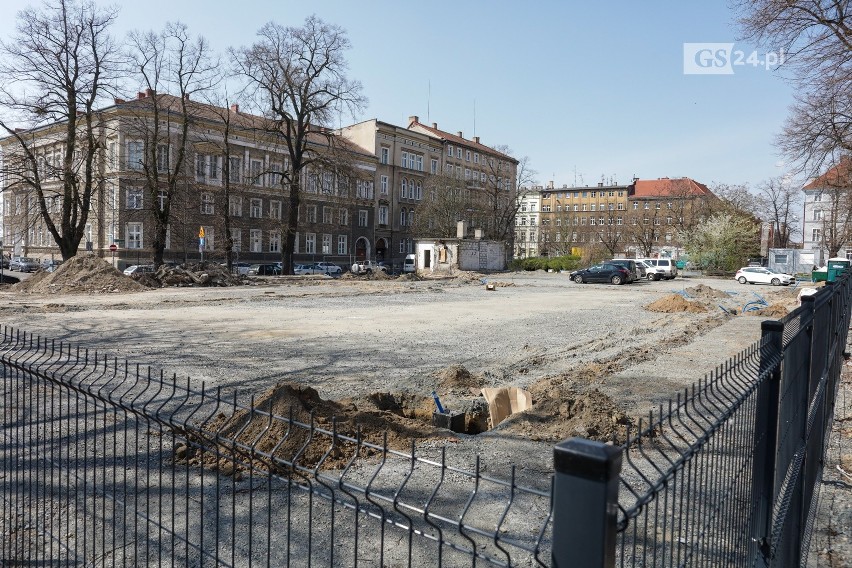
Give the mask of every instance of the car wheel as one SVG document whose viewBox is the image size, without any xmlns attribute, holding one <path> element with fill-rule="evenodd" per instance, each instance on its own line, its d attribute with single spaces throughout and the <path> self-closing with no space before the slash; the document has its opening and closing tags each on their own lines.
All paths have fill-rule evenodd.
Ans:
<svg viewBox="0 0 852 568">
<path fill-rule="evenodd" d="M 584 283 L 583 278 L 581 275 L 578 275 L 574 277 L 574 281 L 579 284 L 580 284 Z"/>
<path fill-rule="evenodd" d="M 653 281 L 654 279 L 654 274 L 650 273 L 646 275 L 647 280 L 649 281 Z"/>
<path fill-rule="evenodd" d="M 611 283 L 615 285 L 619 285 L 622 284 L 622 279 L 620 276 L 616 275 L 611 278 Z"/>
<path fill-rule="evenodd" d="M 780 285 L 780 281 L 778 278 L 774 278 L 770 281 L 773 286 L 777 286 Z"/>
<path fill-rule="evenodd" d="M 747 283 L 747 279 L 745 277 L 741 276 L 738 280 L 740 284 L 745 284 Z"/>
</svg>

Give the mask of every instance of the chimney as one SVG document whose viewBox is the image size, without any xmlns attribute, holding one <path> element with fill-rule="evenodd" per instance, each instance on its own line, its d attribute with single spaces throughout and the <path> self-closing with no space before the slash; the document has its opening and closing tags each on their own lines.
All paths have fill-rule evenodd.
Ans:
<svg viewBox="0 0 852 568">
<path fill-rule="evenodd" d="M 432 124 L 432 128 L 436 130 L 438 129 L 438 126 L 436 122 L 433 122 Z"/>
<path fill-rule="evenodd" d="M 234 114 L 239 114 L 240 110 L 239 109 L 239 104 L 235 104 L 237 103 L 233 104 L 232 104 L 230 108 L 231 112 L 236 113 Z"/>
<path fill-rule="evenodd" d="M 156 92 L 152 89 L 148 88 L 147 90 L 146 88 L 145 95 L 148 97 L 152 97 L 155 93 Z"/>
<path fill-rule="evenodd" d="M 463 135 L 462 131 L 458 131 L 457 134 L 458 137 L 460 138 L 464 138 Z"/>
<path fill-rule="evenodd" d="M 462 220 L 457 222 L 457 239 L 463 239 L 467 237 L 468 222 L 463 220 Z"/>
<path fill-rule="evenodd" d="M 549 181 L 547 185 L 547 189 L 553 190 L 554 188 L 554 181 L 552 180 L 550 181 Z"/>
<path fill-rule="evenodd" d="M 604 183 L 603 182 L 599 182 L 598 185 L 598 187 L 603 187 L 604 185 Z"/>
<path fill-rule="evenodd" d="M 473 141 L 477 144 L 481 143 L 480 142 L 480 137 L 476 136 L 473 139 Z"/>
<path fill-rule="evenodd" d="M 144 99 L 146 95 L 145 94 L 144 92 L 137 92 L 137 99 Z"/>
<path fill-rule="evenodd" d="M 410 116 L 409 117 L 409 123 L 419 123 L 419 117 L 414 115 Z"/>
</svg>

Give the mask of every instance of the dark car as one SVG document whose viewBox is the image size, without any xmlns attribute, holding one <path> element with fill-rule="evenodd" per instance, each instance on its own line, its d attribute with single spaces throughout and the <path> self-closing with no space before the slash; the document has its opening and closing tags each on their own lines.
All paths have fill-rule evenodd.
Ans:
<svg viewBox="0 0 852 568">
<path fill-rule="evenodd" d="M 575 271 L 570 274 L 571 279 L 577 283 L 598 282 L 603 283 L 622 284 L 631 281 L 632 275 L 628 269 L 620 265 L 609 263 L 602 263 L 588 268 Z"/>
<path fill-rule="evenodd" d="M 266 276 L 281 275 L 281 267 L 275 264 L 255 264 L 250 267 L 247 274 L 251 276 Z"/>
<path fill-rule="evenodd" d="M 644 270 L 640 269 L 638 264 L 633 259 L 612 259 L 606 263 L 624 266 L 631 274 L 629 282 L 635 281 L 645 277 L 646 273 Z"/>
</svg>

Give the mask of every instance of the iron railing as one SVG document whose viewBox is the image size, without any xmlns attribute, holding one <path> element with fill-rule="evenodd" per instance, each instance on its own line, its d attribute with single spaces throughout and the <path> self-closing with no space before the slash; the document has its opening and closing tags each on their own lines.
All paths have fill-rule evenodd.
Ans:
<svg viewBox="0 0 852 568">
<path fill-rule="evenodd" d="M 822 463 L 849 328 L 852 282 L 848 276 L 803 301 L 802 306 L 780 321 L 764 321 L 761 339 L 638 423 L 621 446 L 576 439 L 561 442 L 554 451 L 554 478 L 523 483 L 511 467 L 505 477 L 485 473 L 477 457 L 468 468 L 451 465 L 445 448 L 423 446 L 402 452 L 354 427 L 291 410 L 287 416 L 276 415 L 263 399 L 242 405 L 237 399 L 98 354 L 8 328 L 0 330 L 2 436 L 0 442 L 0 565 L 173 566 L 529 566 L 800 566 L 813 529 Z"/>
</svg>

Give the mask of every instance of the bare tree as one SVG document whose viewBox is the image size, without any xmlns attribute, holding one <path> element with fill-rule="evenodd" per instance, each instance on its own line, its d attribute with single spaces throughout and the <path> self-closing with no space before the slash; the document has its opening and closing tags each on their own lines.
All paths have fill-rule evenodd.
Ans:
<svg viewBox="0 0 852 568">
<path fill-rule="evenodd" d="M 37 215 L 58 246 L 64 260 L 75 256 L 85 232 L 93 200 L 104 186 L 96 158 L 102 149 L 99 114 L 96 108 L 112 90 L 118 65 L 118 52 L 109 33 L 115 18 L 114 10 L 99 9 L 93 3 L 70 0 L 51 0 L 41 8 L 30 7 L 18 14 L 16 33 L 10 40 L 0 43 L 0 104 L 6 111 L 0 119 L 0 127 L 10 135 L 12 142 L 4 148 L 4 168 L 9 189 L 23 192 L 37 201 Z M 58 219 L 51 215 L 50 199 L 62 200 Z"/>
<path fill-rule="evenodd" d="M 791 236 L 798 228 L 796 213 L 801 206 L 801 193 L 788 177 L 774 177 L 763 182 L 758 186 L 759 196 L 761 198 L 763 209 L 761 217 L 767 222 L 771 223 L 777 235 L 777 245 L 781 248 L 789 248 Z"/>
<path fill-rule="evenodd" d="M 514 237 L 514 221 L 523 197 L 523 188 L 534 185 L 537 172 L 530 167 L 528 156 L 516 161 L 512 156 L 512 151 L 506 146 L 498 146 L 493 149 L 507 157 L 503 158 L 489 156 L 484 158 L 485 162 L 486 179 L 481 187 L 483 204 L 481 215 L 484 219 L 488 237 L 500 241 L 511 241 Z M 478 181 L 474 180 L 474 186 L 480 185 Z"/>
<path fill-rule="evenodd" d="M 424 181 L 424 199 L 419 205 L 411 228 L 412 234 L 418 237 L 455 238 L 456 234 L 458 221 L 471 218 L 472 212 L 476 211 L 480 204 L 467 186 L 465 181 L 456 177 L 438 174 L 427 177 Z"/>
<path fill-rule="evenodd" d="M 311 15 L 302 27 L 285 27 L 269 22 L 258 33 L 260 39 L 251 46 L 231 51 L 236 73 L 246 81 L 246 91 L 267 121 L 266 130 L 282 139 L 289 158 L 282 179 L 282 193 L 288 201 L 284 225 L 285 243 L 282 252 L 283 272 L 292 274 L 301 191 L 306 168 L 320 159 L 321 152 L 317 139 L 332 147 L 338 136 L 329 128 L 334 118 L 345 109 L 354 115 L 367 102 L 361 93 L 361 84 L 347 77 L 347 63 L 344 56 L 350 45 L 343 29 Z"/>
<path fill-rule="evenodd" d="M 185 25 L 180 23 L 169 23 L 162 32 L 131 32 L 129 60 L 148 96 L 133 102 L 135 118 L 129 125 L 133 134 L 143 142 L 143 157 L 139 164 L 131 165 L 142 170 L 145 195 L 145 209 L 154 222 L 153 241 L 153 261 L 155 266 L 162 265 L 173 204 L 179 192 L 191 183 L 187 165 L 191 160 L 190 127 L 197 118 L 198 110 L 191 102 L 192 97 L 209 92 L 219 80 L 219 62 L 212 56 L 210 46 L 203 37 L 191 38 Z M 174 96 L 164 93 L 173 92 Z"/>
</svg>

